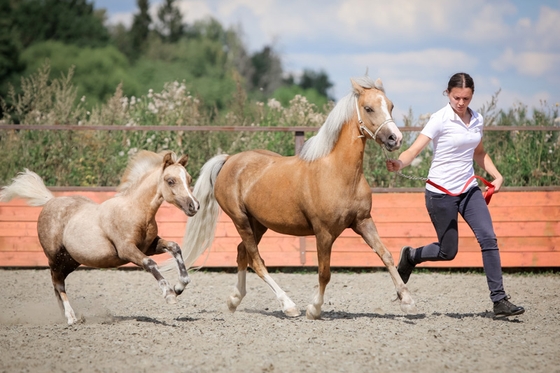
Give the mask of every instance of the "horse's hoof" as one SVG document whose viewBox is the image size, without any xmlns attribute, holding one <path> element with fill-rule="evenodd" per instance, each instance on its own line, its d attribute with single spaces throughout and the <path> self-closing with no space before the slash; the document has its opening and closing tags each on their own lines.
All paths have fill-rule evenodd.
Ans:
<svg viewBox="0 0 560 373">
<path fill-rule="evenodd" d="M 284 314 L 289 317 L 296 317 L 300 315 L 300 311 L 295 307 L 291 307 L 293 308 L 289 308 L 283 311 Z"/>
<path fill-rule="evenodd" d="M 230 312 L 233 313 L 236 311 L 237 307 L 240 303 L 240 301 L 238 298 L 234 298 L 230 297 L 227 301 L 227 305 Z"/>
<path fill-rule="evenodd" d="M 321 313 L 316 311 L 314 307 L 311 305 L 309 305 L 306 311 L 306 318 L 310 320 L 317 320 L 321 318 Z"/>
</svg>

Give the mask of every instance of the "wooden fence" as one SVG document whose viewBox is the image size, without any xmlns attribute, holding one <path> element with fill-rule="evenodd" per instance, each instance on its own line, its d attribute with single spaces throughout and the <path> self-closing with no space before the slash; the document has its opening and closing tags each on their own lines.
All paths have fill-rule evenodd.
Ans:
<svg viewBox="0 0 560 373">
<path fill-rule="evenodd" d="M 494 196 L 490 206 L 504 267 L 560 267 L 560 187 L 542 188 L 505 188 Z M 372 214 L 382 240 L 397 260 L 402 245 L 419 246 L 434 241 L 436 237 L 424 205 L 423 189 L 372 190 L 373 205 Z M 36 223 L 41 208 L 27 206 L 24 201 L 16 200 L 9 203 L 0 203 L 0 267 L 44 267 L 47 263 L 37 238 Z M 34 125 L 0 125 L 0 130 L 75 130 L 114 131 L 196 131 L 255 132 L 260 131 L 293 132 L 295 136 L 295 149 L 297 154 L 304 142 L 305 132 L 317 131 L 320 127 L 275 127 L 149 126 L 126 127 L 122 126 Z M 298 237 L 286 236 L 268 231 L 260 243 L 260 252 L 269 267 L 313 267 L 317 265 L 315 237 Z M 336 241 L 333 248 L 332 263 L 333 267 L 383 267 L 382 263 L 362 239 L 350 230 L 346 230 Z M 195 264 L 210 267 L 236 267 L 236 247 L 240 239 L 231 221 L 227 216 L 221 214 L 214 243 L 208 253 L 203 254 Z M 465 222 L 459 220 L 460 248 L 457 256 L 452 262 L 433 262 L 420 265 L 427 267 L 461 267 L 474 268 L 482 266 L 480 250 L 475 238 Z M 157 215 L 160 236 L 181 243 L 184 232 L 187 217 L 174 207 L 164 203 Z M 114 195 L 114 188 L 52 188 L 55 195 L 84 195 L 99 203 Z M 559 131 L 560 127 L 489 127 L 484 131 Z M 420 131 L 421 127 L 400 127 L 401 131 Z M 160 254 L 155 261 L 162 261 L 167 258 Z"/>
<path fill-rule="evenodd" d="M 503 267 L 560 267 L 560 188 L 542 188 L 538 191 L 530 191 L 510 189 L 494 195 L 490 207 L 501 253 Z M 382 240 L 392 253 L 394 260 L 398 259 L 400 249 L 403 245 L 418 246 L 434 241 L 436 237 L 424 205 L 423 192 L 417 191 L 408 193 L 378 192 L 374 190 L 372 215 Z M 27 206 L 22 199 L 0 204 L 0 267 L 42 267 L 48 265 L 37 238 L 36 223 L 41 208 Z M 260 251 L 267 265 L 273 267 L 313 267 L 317 265 L 315 237 L 291 237 L 268 231 L 260 243 Z M 382 262 L 360 237 L 350 230 L 346 230 L 335 242 L 332 255 L 332 267 L 383 267 Z M 222 213 L 219 220 L 214 243 L 210 250 L 199 258 L 195 265 L 224 268 L 236 266 L 236 248 L 240 239 L 230 219 Z M 460 249 L 456 258 L 450 262 L 433 262 L 420 265 L 426 267 L 459 267 L 474 268 L 482 266 L 480 249 L 471 231 L 461 218 L 459 225 Z M 160 209 L 157 215 L 160 236 L 182 243 L 187 217 L 178 209 L 165 203 Z M 53 188 L 54 195 L 84 195 L 99 203 L 114 195 L 114 190 L 64 190 Z M 165 255 L 158 255 L 155 260 L 160 262 L 169 258 Z"/>
</svg>

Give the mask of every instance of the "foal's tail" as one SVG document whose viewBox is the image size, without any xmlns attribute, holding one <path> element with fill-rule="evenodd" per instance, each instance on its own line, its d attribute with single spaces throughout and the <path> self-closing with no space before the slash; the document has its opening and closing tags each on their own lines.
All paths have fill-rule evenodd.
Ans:
<svg viewBox="0 0 560 373">
<path fill-rule="evenodd" d="M 12 181 L 10 185 L 2 187 L 0 191 L 0 202 L 7 202 L 15 198 L 20 198 L 25 199 L 30 206 L 43 206 L 55 196 L 48 190 L 40 176 L 33 172 L 25 168 L 24 172 L 20 172 Z"/>
<path fill-rule="evenodd" d="M 192 265 L 204 251 L 210 247 L 213 241 L 219 213 L 219 206 L 214 194 L 214 186 L 217 176 L 228 157 L 225 153 L 212 158 L 203 165 L 201 171 L 194 188 L 193 193 L 200 203 L 200 210 L 192 217 L 188 218 L 185 235 L 183 241 L 182 250 L 185 264 L 188 269 Z"/>
</svg>

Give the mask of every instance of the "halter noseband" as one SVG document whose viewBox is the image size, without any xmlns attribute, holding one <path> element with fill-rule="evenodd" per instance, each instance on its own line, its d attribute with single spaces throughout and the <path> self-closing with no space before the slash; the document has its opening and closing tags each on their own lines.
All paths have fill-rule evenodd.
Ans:
<svg viewBox="0 0 560 373">
<path fill-rule="evenodd" d="M 375 132 L 376 133 L 372 133 L 368 128 L 364 126 L 364 123 L 361 117 L 358 104 L 358 99 L 356 98 L 355 104 L 357 112 L 358 120 L 360 127 L 359 127 L 361 134 L 358 138 L 366 137 L 364 133 L 365 131 L 374 141 L 376 138 L 378 133 L 384 125 L 385 125 L 390 122 L 395 122 L 390 118 L 386 120 L 380 125 L 379 126 Z"/>
</svg>

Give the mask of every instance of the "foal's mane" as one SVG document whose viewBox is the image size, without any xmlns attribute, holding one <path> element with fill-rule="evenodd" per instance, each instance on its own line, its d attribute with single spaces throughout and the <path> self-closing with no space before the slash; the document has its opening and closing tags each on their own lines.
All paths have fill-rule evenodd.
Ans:
<svg viewBox="0 0 560 373">
<path fill-rule="evenodd" d="M 328 116 L 325 122 L 321 127 L 316 135 L 308 139 L 305 143 L 300 153 L 299 157 L 304 160 L 310 162 L 328 155 L 334 147 L 339 136 L 342 126 L 352 118 L 356 110 L 356 105 L 355 100 L 357 96 L 356 92 L 352 91 L 338 102 Z M 384 92 L 383 86 L 379 85 L 369 76 L 365 76 L 353 79 L 357 84 L 366 89 L 374 88 Z"/>
<path fill-rule="evenodd" d="M 135 155 L 129 162 L 121 178 L 121 181 L 117 189 L 118 194 L 124 194 L 140 182 L 145 175 L 153 170 L 157 167 L 161 167 L 163 164 L 163 158 L 167 152 L 155 153 L 150 151 L 142 150 Z M 173 161 L 177 161 L 175 153 L 171 152 Z"/>
</svg>

